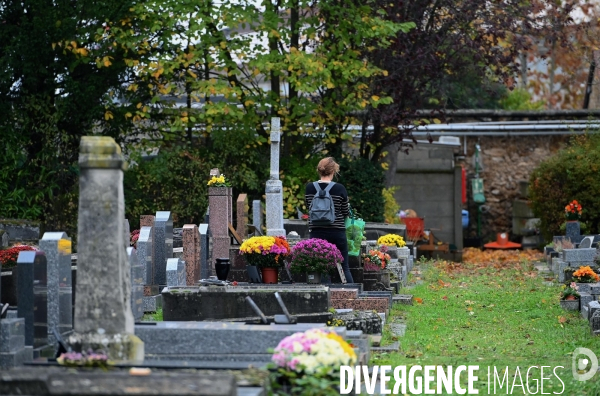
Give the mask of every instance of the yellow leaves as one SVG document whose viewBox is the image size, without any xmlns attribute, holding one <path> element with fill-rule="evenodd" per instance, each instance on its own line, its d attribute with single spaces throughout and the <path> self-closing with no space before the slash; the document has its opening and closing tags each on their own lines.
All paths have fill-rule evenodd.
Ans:
<svg viewBox="0 0 600 396">
<path fill-rule="evenodd" d="M 441 287 L 451 287 L 452 285 L 451 283 L 445 282 L 439 278 L 438 283 Z"/>
<path fill-rule="evenodd" d="M 138 109 L 140 109 L 142 107 L 142 103 L 141 102 L 137 104 L 136 107 Z"/>
<path fill-rule="evenodd" d="M 441 124 L 441 121 L 439 119 L 435 118 L 433 120 L 434 124 Z"/>
<path fill-rule="evenodd" d="M 70 44 L 74 49 L 77 48 L 77 42 L 75 41 L 71 41 Z"/>
<path fill-rule="evenodd" d="M 380 97 L 376 95 L 373 95 L 371 98 L 372 100 L 376 102 L 377 101 L 379 101 Z"/>
<path fill-rule="evenodd" d="M 199 78 L 197 76 L 192 70 L 188 69 L 187 72 L 189 75 L 195 79 Z"/>
<path fill-rule="evenodd" d="M 418 297 L 415 297 L 414 300 L 416 303 L 421 304 L 423 303 L 423 299 Z"/>
<path fill-rule="evenodd" d="M 388 76 L 388 71 L 387 70 L 383 70 L 382 72 L 383 76 Z"/>
<path fill-rule="evenodd" d="M 163 75 L 164 69 L 165 68 L 160 68 L 157 70 L 153 73 L 152 74 L 152 78 L 153 76 L 156 80 L 157 79 L 159 78 L 162 73 Z"/>
<path fill-rule="evenodd" d="M 227 45 L 226 41 L 221 41 L 220 43 L 220 47 L 223 49 L 224 49 L 228 46 Z"/>
<path fill-rule="evenodd" d="M 88 55 L 88 51 L 87 49 L 82 47 L 83 48 L 79 48 L 75 50 L 74 51 L 74 52 L 84 57 Z"/>
<path fill-rule="evenodd" d="M 125 114 L 125 118 L 130 118 L 132 117 L 132 113 L 128 112 Z"/>
<path fill-rule="evenodd" d="M 246 100 L 244 103 L 244 105 L 248 107 L 249 106 L 253 105 L 254 103 L 254 101 L 250 100 Z"/>
<path fill-rule="evenodd" d="M 112 112 L 108 111 L 106 111 L 104 117 L 105 120 L 108 121 L 112 119 L 113 119 L 113 116 Z"/>
<path fill-rule="evenodd" d="M 110 60 L 110 59 L 114 58 L 110 56 L 106 56 L 102 59 L 102 63 L 105 67 L 109 67 L 112 63 Z"/>
</svg>

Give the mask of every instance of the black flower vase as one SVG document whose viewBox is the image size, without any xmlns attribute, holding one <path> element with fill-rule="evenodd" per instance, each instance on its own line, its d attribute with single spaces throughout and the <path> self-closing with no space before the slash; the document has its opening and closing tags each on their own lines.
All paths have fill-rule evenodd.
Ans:
<svg viewBox="0 0 600 396">
<path fill-rule="evenodd" d="M 216 260 L 215 267 L 215 271 L 218 279 L 222 281 L 226 281 L 230 268 L 230 262 L 229 258 L 217 258 Z"/>
</svg>

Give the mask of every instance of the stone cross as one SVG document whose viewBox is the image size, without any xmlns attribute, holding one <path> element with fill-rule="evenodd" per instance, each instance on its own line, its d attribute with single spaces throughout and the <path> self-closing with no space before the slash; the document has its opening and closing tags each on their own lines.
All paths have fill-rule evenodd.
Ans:
<svg viewBox="0 0 600 396">
<path fill-rule="evenodd" d="M 143 307 L 144 285 L 144 264 L 139 260 L 137 250 L 132 247 L 127 247 L 127 255 L 131 273 L 131 303 L 132 313 L 135 321 L 139 321 L 142 317 L 144 313 Z"/>
<path fill-rule="evenodd" d="M 170 211 L 160 211 L 156 212 L 154 232 L 154 283 L 160 285 L 166 285 L 166 261 L 171 258 L 173 258 L 173 222 Z"/>
<path fill-rule="evenodd" d="M 123 173 L 127 166 L 121 153 L 121 149 L 112 138 L 100 136 L 85 136 L 81 138 L 79 161 L 80 170 L 79 187 L 78 236 L 78 266 L 76 287 L 75 326 L 73 334 L 69 337 L 68 342 L 75 351 L 100 350 L 105 352 L 111 360 L 118 362 L 142 362 L 144 357 L 144 344 L 134 333 L 134 321 L 130 303 L 131 295 L 130 271 L 123 234 L 124 202 Z"/>
<path fill-rule="evenodd" d="M 198 227 L 194 224 L 187 224 L 183 226 L 182 234 L 183 246 L 183 259 L 185 262 L 186 282 L 187 286 L 194 286 L 200 278 L 200 235 Z"/>
<path fill-rule="evenodd" d="M 47 264 L 47 320 L 48 340 L 50 344 L 56 346 L 57 342 L 53 329 L 62 334 L 72 330 L 73 326 L 72 301 L 71 245 L 71 239 L 63 232 L 46 232 L 43 236 L 39 243 L 40 250 L 45 253 Z"/>
<path fill-rule="evenodd" d="M 272 236 L 285 236 L 286 234 L 283 224 L 283 190 L 282 183 L 279 179 L 280 134 L 280 120 L 277 116 L 271 119 L 271 149 L 270 178 L 266 183 L 266 219 L 267 235 Z"/>
</svg>

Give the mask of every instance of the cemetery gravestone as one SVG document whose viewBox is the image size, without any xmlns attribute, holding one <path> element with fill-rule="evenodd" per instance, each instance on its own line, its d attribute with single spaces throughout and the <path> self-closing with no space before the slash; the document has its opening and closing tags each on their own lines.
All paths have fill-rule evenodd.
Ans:
<svg viewBox="0 0 600 396">
<path fill-rule="evenodd" d="M 131 236 L 130 225 L 128 219 L 126 219 L 125 217 L 123 226 L 124 228 L 124 236 L 125 246 L 128 247 L 131 245 Z"/>
<path fill-rule="evenodd" d="M 243 239 L 246 239 L 248 234 L 247 230 L 248 216 L 248 203 L 247 194 L 239 194 L 236 204 L 236 212 L 237 216 L 236 231 L 239 236 Z"/>
<path fill-rule="evenodd" d="M 262 204 L 260 200 L 254 200 L 253 203 L 253 224 L 255 228 L 262 232 L 263 218 L 263 211 Z"/>
<path fill-rule="evenodd" d="M 229 249 L 231 243 L 229 233 L 229 224 L 233 224 L 231 208 L 232 208 L 232 192 L 230 187 L 209 187 L 208 191 L 209 195 L 209 207 L 210 211 L 209 220 L 209 227 L 212 246 L 210 259 L 210 263 L 213 264 L 216 258 L 223 257 L 229 257 Z M 218 175 L 218 169 L 214 169 L 210 173 L 216 172 Z"/>
<path fill-rule="evenodd" d="M 166 273 L 167 287 L 175 287 L 186 286 L 185 267 L 184 261 L 178 258 L 172 258 L 167 261 Z"/>
<path fill-rule="evenodd" d="M 44 252 L 40 251 L 38 256 L 34 261 L 33 267 L 34 275 L 33 291 L 34 295 L 34 309 L 33 313 L 34 333 L 34 349 L 48 344 L 48 299 L 47 276 L 47 261 Z"/>
<path fill-rule="evenodd" d="M 173 223 L 170 211 L 158 211 L 155 216 L 154 239 L 154 277 L 155 284 L 162 285 L 166 285 L 166 261 L 173 257 Z"/>
<path fill-rule="evenodd" d="M 143 266 L 143 275 L 144 285 L 153 285 L 152 250 L 152 227 L 143 226 L 140 230 L 139 238 L 137 242 L 137 254 L 138 260 Z"/>
<path fill-rule="evenodd" d="M 182 259 L 185 261 L 186 271 L 186 284 L 193 287 L 200 278 L 200 235 L 198 227 L 193 224 L 188 224 L 183 226 L 183 255 Z"/>
<path fill-rule="evenodd" d="M 210 265 L 209 258 L 209 224 L 199 224 L 200 248 L 200 279 L 208 279 L 212 272 Z"/>
<path fill-rule="evenodd" d="M 591 248 L 592 246 L 593 241 L 594 237 L 590 236 L 588 236 L 584 238 L 578 246 L 578 248 Z"/>
<path fill-rule="evenodd" d="M 127 255 L 131 273 L 131 303 L 132 313 L 135 321 L 140 320 L 144 313 L 143 307 L 144 287 L 144 267 L 142 263 L 140 263 L 136 249 L 132 247 L 127 247 Z"/>
<path fill-rule="evenodd" d="M 44 253 L 33 251 L 23 251 L 19 253 L 17 261 L 18 272 L 17 289 L 18 297 L 17 316 L 24 319 L 24 323 L 25 345 L 34 346 L 34 314 L 35 310 L 34 303 L 34 263 L 37 257 L 39 261 Z"/>
<path fill-rule="evenodd" d="M 47 294 L 48 306 L 47 304 L 48 342 L 56 347 L 57 341 L 53 331 L 55 328 L 61 335 L 73 329 L 73 324 L 71 254 L 71 239 L 63 232 L 46 232 L 39 243 L 40 250 L 45 253 L 47 265 Z"/>
<path fill-rule="evenodd" d="M 130 271 L 123 235 L 124 203 L 123 171 L 126 167 L 120 148 L 112 138 L 99 136 L 83 136 L 81 140 L 79 162 L 80 169 L 79 190 L 78 237 L 78 267 L 76 289 L 75 325 L 74 333 L 69 336 L 68 342 L 75 351 L 103 350 L 111 360 L 129 362 L 144 361 L 144 345 L 134 334 L 134 322 L 130 303 L 131 293 Z"/>
</svg>

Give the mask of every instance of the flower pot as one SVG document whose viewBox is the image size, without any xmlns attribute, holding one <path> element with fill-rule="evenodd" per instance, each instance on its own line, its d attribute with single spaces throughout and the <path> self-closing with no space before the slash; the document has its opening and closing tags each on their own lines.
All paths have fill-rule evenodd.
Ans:
<svg viewBox="0 0 600 396">
<path fill-rule="evenodd" d="M 222 281 L 226 281 L 227 279 L 228 274 L 231 267 L 230 260 L 227 258 L 217 258 L 216 261 L 215 266 L 215 270 L 217 278 Z"/>
<path fill-rule="evenodd" d="M 278 268 L 268 267 L 262 267 L 261 270 L 263 283 L 268 284 L 277 284 L 278 282 Z"/>
<path fill-rule="evenodd" d="M 573 311 L 578 311 L 580 308 L 580 301 L 581 300 L 578 299 L 574 300 L 560 300 L 561 307 L 566 310 Z"/>
<path fill-rule="evenodd" d="M 310 272 L 308 273 L 307 274 L 307 283 L 310 284 L 320 284 L 321 282 L 321 273 Z"/>
</svg>

